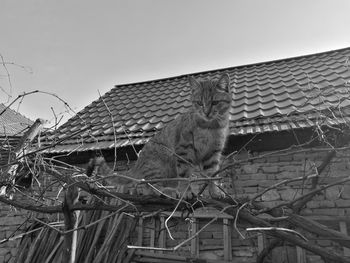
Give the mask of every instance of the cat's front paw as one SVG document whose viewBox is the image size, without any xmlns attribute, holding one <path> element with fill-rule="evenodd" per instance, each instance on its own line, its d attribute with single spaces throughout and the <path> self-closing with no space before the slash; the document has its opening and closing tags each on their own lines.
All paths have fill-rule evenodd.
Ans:
<svg viewBox="0 0 350 263">
<path fill-rule="evenodd" d="M 221 199 L 219 198 L 223 198 L 227 195 L 214 183 L 210 183 L 209 186 L 209 193 L 212 198 Z"/>
</svg>

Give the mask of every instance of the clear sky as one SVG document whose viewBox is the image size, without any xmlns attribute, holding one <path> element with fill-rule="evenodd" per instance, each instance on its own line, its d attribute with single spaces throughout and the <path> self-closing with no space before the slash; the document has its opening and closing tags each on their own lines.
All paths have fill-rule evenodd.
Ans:
<svg viewBox="0 0 350 263">
<path fill-rule="evenodd" d="M 350 46 L 350 0 L 309 0 L 305 1 L 261 0 L 217 0 L 113 0 L 109 1 L 73 0 L 54 1 L 50 0 L 0 0 L 0 53 L 5 61 L 25 66 L 7 65 L 12 85 L 7 81 L 5 68 L 0 67 L 0 103 L 7 103 L 9 93 L 12 97 L 10 101 L 24 92 L 39 90 L 56 94 L 65 101 L 76 111 L 80 110 L 117 84 L 131 83 L 209 70 L 321 52 Z M 45 94 L 32 94 L 13 107 L 31 119 L 42 118 L 53 121 L 53 110 L 57 115 L 65 110 L 64 104 L 56 98 Z"/>
</svg>

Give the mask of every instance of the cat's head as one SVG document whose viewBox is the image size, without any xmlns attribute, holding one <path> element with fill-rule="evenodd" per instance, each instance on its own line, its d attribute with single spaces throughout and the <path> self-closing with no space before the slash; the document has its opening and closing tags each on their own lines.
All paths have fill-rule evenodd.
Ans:
<svg viewBox="0 0 350 263">
<path fill-rule="evenodd" d="M 192 91 L 192 106 L 197 116 L 204 121 L 221 120 L 226 120 L 228 117 L 230 108 L 231 108 L 232 97 L 230 89 L 230 80 L 228 74 L 224 74 L 217 80 L 206 80 L 198 81 L 191 76 L 189 77 L 189 81 Z"/>
</svg>

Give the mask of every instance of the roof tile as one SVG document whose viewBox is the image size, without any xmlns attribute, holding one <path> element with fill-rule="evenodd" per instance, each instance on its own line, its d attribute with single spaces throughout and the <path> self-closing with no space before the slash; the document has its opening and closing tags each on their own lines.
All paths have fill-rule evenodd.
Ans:
<svg viewBox="0 0 350 263">
<path fill-rule="evenodd" d="M 0 136 L 22 136 L 23 134 L 34 122 L 26 117 L 15 111 L 5 106 L 4 104 L 0 103 Z"/>
<path fill-rule="evenodd" d="M 288 59 L 197 73 L 192 75 L 198 78 L 216 77 L 225 72 L 229 74 L 232 82 L 233 98 L 233 105 L 230 118 L 230 134 L 235 135 L 241 135 L 272 131 L 278 131 L 315 126 L 320 120 L 320 116 L 315 113 L 315 109 L 324 109 L 338 106 L 339 100 L 348 90 L 347 84 L 350 78 L 350 72 L 348 60 L 350 56 L 350 48 Z M 187 76 L 180 76 L 171 78 L 117 86 L 89 105 L 79 113 L 80 119 L 76 116 L 71 119 L 59 128 L 57 132 L 59 138 L 67 137 L 63 144 L 56 147 L 54 151 L 60 152 L 79 147 L 79 151 L 90 149 L 100 149 L 125 146 L 134 143 L 144 143 L 151 136 L 179 114 L 190 107 L 190 89 L 187 83 Z M 75 138 L 69 138 L 71 132 L 81 128 L 86 123 L 91 124 L 93 133 L 84 132 Z M 343 123 L 349 116 L 343 118 L 322 120 L 330 124 L 336 122 Z M 111 126 L 111 117 L 109 111 L 113 116 L 115 132 Z M 350 102 L 346 99 L 341 105 L 349 106 Z M 114 141 L 115 134 L 118 139 L 115 146 Z M 77 145 L 78 138 L 81 145 Z"/>
</svg>

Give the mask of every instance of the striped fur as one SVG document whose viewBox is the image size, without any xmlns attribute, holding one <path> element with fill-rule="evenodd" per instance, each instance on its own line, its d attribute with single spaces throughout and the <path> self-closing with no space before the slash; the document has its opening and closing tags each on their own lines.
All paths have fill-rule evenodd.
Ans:
<svg viewBox="0 0 350 263">
<path fill-rule="evenodd" d="M 208 177 L 218 170 L 220 162 L 221 153 L 225 143 L 228 132 L 229 114 L 232 98 L 229 81 L 229 77 L 226 73 L 217 80 L 210 80 L 198 81 L 192 77 L 188 78 L 192 91 L 191 97 L 192 103 L 192 107 L 186 112 L 182 114 L 168 124 L 144 146 L 135 165 L 128 173 L 135 178 L 142 179 L 173 178 L 182 177 L 186 178 L 199 176 L 199 175 Z M 154 185 L 159 189 L 173 196 L 179 194 L 185 186 L 175 181 L 170 181 Z M 220 193 L 215 185 L 211 185 L 210 190 L 212 194 L 217 195 Z M 195 188 L 196 187 L 192 187 L 192 192 Z"/>
</svg>

